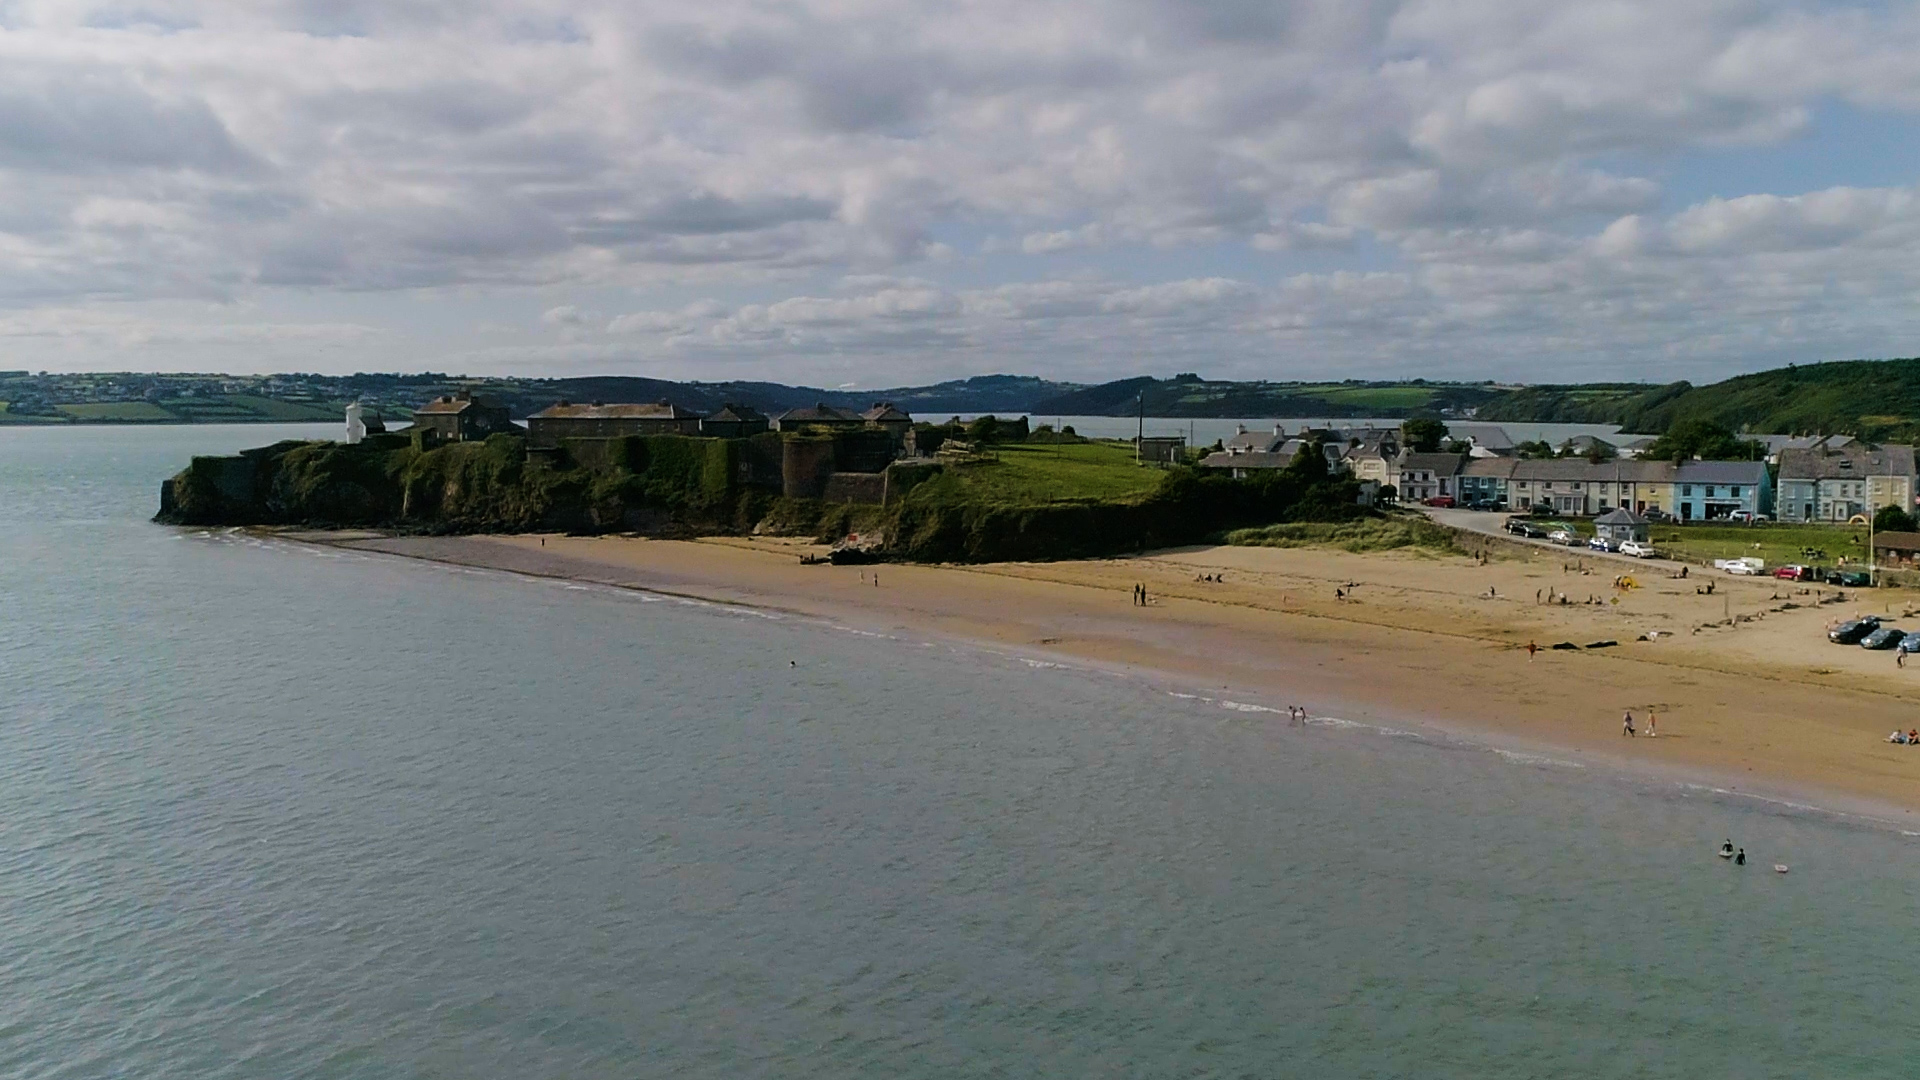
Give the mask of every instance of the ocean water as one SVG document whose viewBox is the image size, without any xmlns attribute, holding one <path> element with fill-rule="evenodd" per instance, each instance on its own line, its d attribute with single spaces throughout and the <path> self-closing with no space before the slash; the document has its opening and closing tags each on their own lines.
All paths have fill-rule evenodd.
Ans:
<svg viewBox="0 0 1920 1080">
<path fill-rule="evenodd" d="M 0 431 L 0 1077 L 17 1077 L 1555 1077 L 1893 1077 L 1914 1075 L 1920 958 L 1915 839 L 1881 825 L 1426 737 L 1327 722 L 1303 728 L 1253 706 L 945 642 L 865 636 L 804 620 L 151 524 L 158 481 L 195 452 L 227 451 L 286 433 L 253 427 Z M 1738 869 L 1711 855 L 1726 836 L 1756 862 Z"/>
</svg>

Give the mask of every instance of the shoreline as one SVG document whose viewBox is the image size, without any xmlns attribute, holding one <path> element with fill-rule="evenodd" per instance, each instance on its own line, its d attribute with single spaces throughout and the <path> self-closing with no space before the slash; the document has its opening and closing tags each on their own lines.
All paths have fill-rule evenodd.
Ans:
<svg viewBox="0 0 1920 1080">
<path fill-rule="evenodd" d="M 1908 832 L 1920 803 L 1920 750 L 1881 742 L 1896 721 L 1920 715 L 1920 670 L 1911 691 L 1890 680 L 1803 678 L 1753 665 L 1741 649 L 1636 645 L 1638 657 L 1622 649 L 1524 654 L 1528 620 L 1435 622 L 1435 611 L 1460 602 L 1459 589 L 1430 589 L 1427 606 L 1391 610 L 1327 597 L 1346 570 L 1377 571 L 1362 585 L 1370 596 L 1400 579 L 1484 569 L 1461 557 L 1262 548 L 1181 548 L 1127 559 L 947 566 L 882 563 L 872 567 L 799 565 L 810 544 L 740 539 L 673 541 L 610 537 L 513 536 L 411 537 L 282 531 L 269 534 L 294 541 L 650 593 L 827 621 L 858 632 L 936 638 L 1018 659 L 1126 676 L 1156 690 L 1240 703 L 1246 713 L 1303 703 L 1316 717 L 1464 743 L 1489 750 L 1867 821 Z M 1655 703 L 1666 731 L 1657 739 L 1620 738 L 1618 701 Z M 1224 598 L 1182 586 L 1211 566 L 1231 579 L 1273 577 Z M 1149 607 L 1135 607 L 1125 597 L 1136 577 L 1151 580 Z M 1501 560 L 1504 572 L 1552 573 L 1536 558 Z M 1810 608 L 1792 614 L 1818 619 L 1831 612 Z M 1616 615 L 1576 607 L 1574 616 Z"/>
</svg>

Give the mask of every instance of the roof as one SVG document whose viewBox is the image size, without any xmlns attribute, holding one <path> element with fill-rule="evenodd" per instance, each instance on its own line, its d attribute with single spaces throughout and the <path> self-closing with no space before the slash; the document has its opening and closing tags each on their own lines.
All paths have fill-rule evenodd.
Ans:
<svg viewBox="0 0 1920 1080">
<path fill-rule="evenodd" d="M 1292 462 L 1299 444 L 1297 440 L 1290 440 L 1288 445 L 1294 448 L 1280 452 L 1250 451 L 1238 453 L 1216 452 L 1208 455 L 1200 461 L 1201 467 L 1212 468 L 1277 469 L 1284 468 Z"/>
<path fill-rule="evenodd" d="M 654 403 L 574 404 L 562 401 L 531 415 L 531 419 L 654 419 L 660 420 L 697 419 L 699 415 L 666 401 Z"/>
<path fill-rule="evenodd" d="M 762 422 L 766 420 L 765 416 L 751 407 L 726 403 L 720 410 L 705 418 L 710 421 L 723 422 Z"/>
<path fill-rule="evenodd" d="M 1873 540 L 1873 547 L 1878 550 L 1920 551 L 1920 533 L 1888 531 L 1876 533 Z"/>
<path fill-rule="evenodd" d="M 1594 525 L 1621 526 L 1636 526 L 1648 524 L 1650 520 L 1621 506 L 1612 510 L 1594 520 Z"/>
<path fill-rule="evenodd" d="M 1515 444 L 1504 427 L 1484 424 L 1449 424 L 1449 437 L 1459 440 L 1471 442 L 1475 445 L 1491 450 L 1511 450 Z"/>
<path fill-rule="evenodd" d="M 899 409 L 890 402 L 879 402 L 860 415 L 864 420 L 872 422 L 886 422 L 911 423 L 912 419 L 909 414 Z"/>
<path fill-rule="evenodd" d="M 1422 470 L 1451 475 L 1458 472 L 1463 466 L 1463 455 L 1441 452 L 1408 452 L 1401 455 L 1396 464 L 1397 468 L 1404 470 Z"/>
<path fill-rule="evenodd" d="M 1672 462 L 1640 459 L 1619 459 L 1595 463 L 1579 457 L 1546 459 L 1523 459 L 1512 462 L 1512 471 L 1506 475 L 1517 481 L 1552 481 L 1666 483 L 1672 482 L 1675 468 Z"/>
<path fill-rule="evenodd" d="M 1600 447 L 1615 448 L 1616 444 L 1607 440 L 1588 434 L 1579 434 L 1564 441 L 1560 446 L 1573 448 L 1577 451 L 1584 452 Z"/>
<path fill-rule="evenodd" d="M 782 424 L 794 422 L 860 423 L 864 420 L 858 413 L 817 402 L 815 406 L 788 410 L 777 419 Z"/>
<path fill-rule="evenodd" d="M 1224 441 L 1223 445 L 1230 451 L 1258 451 L 1262 452 L 1271 451 L 1286 441 L 1286 437 L 1278 430 L 1280 425 L 1276 424 L 1274 432 L 1249 431 L 1241 424 L 1235 435 Z"/>
<path fill-rule="evenodd" d="M 1880 446 L 1858 442 L 1853 442 L 1835 450 L 1830 443 L 1823 447 L 1783 449 L 1779 455 L 1778 474 L 1782 480 L 1807 480 L 1846 479 L 1867 476 L 1907 476 L 1915 473 L 1915 455 L 1913 446 L 1888 444 Z"/>
<path fill-rule="evenodd" d="M 1676 482 L 1699 484 L 1725 484 L 1763 486 L 1767 479 L 1767 467 L 1763 461 L 1684 461 L 1678 464 Z"/>
<path fill-rule="evenodd" d="M 453 415 L 463 412 L 472 407 L 489 407 L 491 403 L 483 399 L 462 395 L 443 395 L 413 410 L 414 415 Z"/>
</svg>

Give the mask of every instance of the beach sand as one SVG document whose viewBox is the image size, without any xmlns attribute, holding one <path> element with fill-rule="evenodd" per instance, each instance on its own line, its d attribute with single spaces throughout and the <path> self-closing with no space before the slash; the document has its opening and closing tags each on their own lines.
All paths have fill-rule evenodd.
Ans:
<svg viewBox="0 0 1920 1080">
<path fill-rule="evenodd" d="M 1280 708 L 1292 705 L 1357 721 L 1427 726 L 1598 765 L 1648 766 L 1715 787 L 1906 817 L 1920 808 L 1920 749 L 1885 743 L 1888 731 L 1920 726 L 1920 661 L 1899 670 L 1891 653 L 1828 644 L 1824 630 L 1843 616 L 1920 611 L 1920 593 L 1888 589 L 1848 591 L 1844 603 L 1820 603 L 1836 591 L 1702 570 L 1682 580 L 1619 559 L 1491 543 L 1489 559 L 1408 551 L 1362 554 L 1315 548 L 1206 547 L 1163 551 L 1126 559 L 950 566 L 884 564 L 874 567 L 803 565 L 799 556 L 824 550 L 798 541 L 730 538 L 682 541 L 611 537 L 328 537 L 302 538 L 418 558 L 637 588 L 806 615 L 876 632 L 967 639 L 1042 659 L 1075 661 L 1158 679 L 1170 688 Z M 1620 717 L 1630 708 L 1642 733 L 1649 707 L 1657 710 L 1659 738 L 1623 738 Z M 1561 651 L 1550 645 L 1616 640 L 1615 647 Z M 1145 584 L 1151 603 L 1133 604 L 1134 584 Z M 1639 587 L 1614 587 L 1623 572 Z M 1547 604 L 1549 589 L 1572 602 Z"/>
</svg>

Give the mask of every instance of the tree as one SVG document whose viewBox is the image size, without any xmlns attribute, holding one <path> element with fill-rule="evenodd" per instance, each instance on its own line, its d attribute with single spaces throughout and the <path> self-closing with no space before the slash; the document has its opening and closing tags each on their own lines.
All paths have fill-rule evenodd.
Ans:
<svg viewBox="0 0 1920 1080">
<path fill-rule="evenodd" d="M 1002 424 L 996 416 L 986 415 L 977 418 L 967 425 L 968 439 L 977 444 L 985 444 L 998 441 L 1002 434 Z"/>
<path fill-rule="evenodd" d="M 1696 458 L 1707 460 L 1764 460 L 1767 446 L 1759 441 L 1741 439 L 1723 425 L 1705 419 L 1688 419 L 1676 422 L 1647 448 L 1643 455 L 1650 459 L 1680 462 Z"/>
<path fill-rule="evenodd" d="M 1449 434 L 1449 430 L 1445 424 L 1437 419 L 1425 418 L 1415 418 L 1404 421 L 1401 426 L 1402 434 L 1410 449 L 1416 452 L 1438 452 L 1443 439 Z"/>
<path fill-rule="evenodd" d="M 1874 515 L 1872 525 L 1874 532 L 1917 532 L 1915 517 L 1894 504 L 1879 508 Z"/>
<path fill-rule="evenodd" d="M 1530 459 L 1551 458 L 1556 456 L 1554 449 L 1551 444 L 1544 440 L 1533 440 L 1517 443 L 1514 448 L 1517 456 L 1523 459 Z"/>
</svg>

